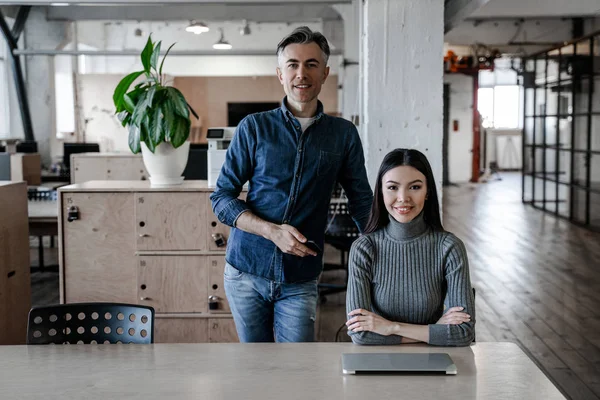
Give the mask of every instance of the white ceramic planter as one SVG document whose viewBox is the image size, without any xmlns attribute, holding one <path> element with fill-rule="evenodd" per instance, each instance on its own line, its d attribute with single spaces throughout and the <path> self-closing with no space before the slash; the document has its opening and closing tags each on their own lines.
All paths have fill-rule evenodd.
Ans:
<svg viewBox="0 0 600 400">
<path fill-rule="evenodd" d="M 149 174 L 149 179 L 152 187 L 161 186 L 168 186 L 181 184 L 185 178 L 182 175 L 187 163 L 189 154 L 190 142 L 188 140 L 178 148 L 174 148 L 170 143 L 162 142 L 156 148 L 154 154 L 150 151 L 144 142 L 141 142 L 141 146 L 144 164 Z"/>
</svg>

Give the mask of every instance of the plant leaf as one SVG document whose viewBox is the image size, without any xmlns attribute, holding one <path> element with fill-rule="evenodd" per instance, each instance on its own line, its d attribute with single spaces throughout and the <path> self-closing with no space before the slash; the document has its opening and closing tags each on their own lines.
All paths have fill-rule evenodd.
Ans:
<svg viewBox="0 0 600 400">
<path fill-rule="evenodd" d="M 163 128 L 165 139 L 165 141 L 171 141 L 176 115 L 173 108 L 172 102 L 167 98 L 162 104 L 163 118 Z"/>
<path fill-rule="evenodd" d="M 187 139 L 189 137 L 189 133 L 191 124 L 189 118 L 185 118 L 177 116 L 174 123 L 173 130 L 171 133 L 171 143 L 174 148 L 180 147 Z"/>
<path fill-rule="evenodd" d="M 186 102 L 187 106 L 192 113 L 195 117 L 195 118 L 199 120 L 199 116 L 198 115 L 187 101 Z"/>
<path fill-rule="evenodd" d="M 150 114 L 150 118 L 148 127 L 148 131 L 150 139 L 157 145 L 163 141 L 164 141 L 164 129 L 163 123 L 162 108 L 160 105 L 156 105 L 153 110 L 153 114 Z"/>
<path fill-rule="evenodd" d="M 144 71 L 138 71 L 129 74 L 122 79 L 117 86 L 114 92 L 113 97 L 113 101 L 115 105 L 117 111 L 115 112 L 120 112 L 124 110 L 123 99 L 124 94 L 126 93 L 131 85 L 140 75 L 144 73 Z"/>
<path fill-rule="evenodd" d="M 168 49 L 164 56 L 162 61 L 160 65 L 159 72 L 159 76 L 163 77 L 162 76 L 163 65 L 167 56 L 171 49 L 175 44 L 174 42 Z"/>
<path fill-rule="evenodd" d="M 129 134 L 128 143 L 131 150 L 134 154 L 135 154 L 139 153 L 141 149 L 140 144 L 140 136 L 141 132 L 139 127 L 134 124 L 130 124 L 129 127 Z"/>
<path fill-rule="evenodd" d="M 151 36 L 149 36 L 146 44 L 141 54 L 141 60 L 144 67 L 144 71 L 146 74 L 150 74 L 151 60 L 153 52 L 153 44 L 151 40 Z"/>
<path fill-rule="evenodd" d="M 119 120 L 120 121 L 123 127 L 124 127 L 130 122 L 131 118 L 131 114 L 127 111 L 123 111 L 117 114 L 118 121 Z"/>
<path fill-rule="evenodd" d="M 175 113 L 185 118 L 189 119 L 189 111 L 187 103 L 182 93 L 177 89 L 173 87 L 168 87 L 167 89 L 168 97 L 172 102 Z"/>
<path fill-rule="evenodd" d="M 152 106 L 154 96 L 157 90 L 157 88 L 156 86 L 152 86 L 148 89 L 145 100 L 145 105 L 147 108 Z"/>
<path fill-rule="evenodd" d="M 149 92 L 143 92 L 139 97 L 132 114 L 131 123 L 139 127 L 143 119 L 146 114 L 146 97 Z"/>
<path fill-rule="evenodd" d="M 131 97 L 127 93 L 123 95 L 123 104 L 126 111 L 127 112 L 132 114 L 135 107 L 135 104 Z"/>
<path fill-rule="evenodd" d="M 156 45 L 153 51 L 151 59 L 151 66 L 154 70 L 158 72 L 157 68 L 159 56 L 160 54 L 161 45 L 161 41 L 159 41 Z"/>
</svg>

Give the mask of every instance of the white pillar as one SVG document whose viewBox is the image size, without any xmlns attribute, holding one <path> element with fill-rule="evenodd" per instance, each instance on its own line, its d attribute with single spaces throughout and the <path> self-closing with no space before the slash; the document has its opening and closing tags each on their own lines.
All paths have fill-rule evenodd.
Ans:
<svg viewBox="0 0 600 400">
<path fill-rule="evenodd" d="M 341 4 L 333 6 L 342 16 L 344 23 L 344 49 L 343 60 L 346 63 L 340 65 L 338 77 L 338 82 L 341 87 L 339 95 L 339 109 L 343 117 L 354 122 L 361 122 L 357 118 L 361 110 L 359 77 L 360 41 L 360 10 L 362 7 L 362 0 L 354 0 L 353 4 Z"/>
<path fill-rule="evenodd" d="M 363 52 L 361 60 L 364 111 L 362 124 L 363 144 L 365 148 L 367 171 L 370 182 L 373 186 L 381 161 L 390 150 L 401 147 L 418 149 L 427 156 L 431 164 L 441 198 L 442 166 L 443 109 L 443 52 L 444 0 L 365 0 L 363 11 Z"/>
<path fill-rule="evenodd" d="M 53 57 L 43 56 L 26 56 L 26 84 L 34 134 L 38 145 L 38 149 L 44 165 L 49 165 L 51 161 L 51 144 L 56 142 L 54 70 Z M 55 49 L 65 40 L 66 28 L 67 23 L 63 21 L 46 21 L 46 7 L 32 7 L 23 33 L 25 42 L 24 44 L 27 49 Z"/>
</svg>

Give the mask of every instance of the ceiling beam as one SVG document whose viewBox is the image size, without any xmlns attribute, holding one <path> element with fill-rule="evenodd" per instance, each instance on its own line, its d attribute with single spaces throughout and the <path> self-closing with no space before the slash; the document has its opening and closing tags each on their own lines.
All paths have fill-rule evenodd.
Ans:
<svg viewBox="0 0 600 400">
<path fill-rule="evenodd" d="M 480 17 L 476 16 L 472 16 L 465 19 L 465 21 L 475 22 L 494 21 L 548 21 L 555 20 L 564 21 L 569 20 L 575 18 L 592 19 L 595 17 L 590 15 L 578 16 L 545 16 L 540 16 L 482 16 Z"/>
<path fill-rule="evenodd" d="M 28 49 L 18 50 L 13 51 L 14 56 L 49 56 L 66 55 L 77 56 L 81 55 L 94 56 L 140 56 L 140 50 L 63 50 L 41 49 Z M 274 49 L 264 50 L 259 50 L 243 49 L 235 50 L 193 50 L 173 51 L 169 52 L 169 56 L 259 56 L 267 56 L 276 57 Z M 342 51 L 338 49 L 331 49 L 331 56 L 342 55 Z M 162 51 L 161 54 L 164 55 L 166 51 Z"/>
<path fill-rule="evenodd" d="M 2 0 L 2 5 L 49 5 L 61 3 L 71 5 L 108 5 L 112 6 L 135 5 L 141 5 L 145 4 L 152 5 L 161 5 L 165 7 L 169 7 L 180 4 L 187 4 L 246 5 L 265 5 L 288 4 L 296 4 L 300 5 L 309 3 L 314 4 L 330 5 L 337 4 L 352 3 L 352 0 L 177 0 L 166 4 L 164 0 L 125 0 L 121 1 L 109 0 L 67 0 L 63 1 L 53 0 Z"/>
<path fill-rule="evenodd" d="M 194 19 L 204 21 L 224 21 L 247 20 L 255 22 L 307 22 L 329 20 L 340 20 L 342 16 L 330 6 L 321 4 L 303 5 L 294 4 L 282 5 L 251 5 L 179 4 L 166 7 L 162 5 L 141 5 L 101 6 L 85 6 L 47 7 L 47 20 L 126 20 L 149 21 L 176 21 Z"/>
<path fill-rule="evenodd" d="M 448 32 L 457 26 L 473 13 L 476 10 L 490 1 L 491 0 L 445 0 L 444 19 L 444 33 Z"/>
</svg>

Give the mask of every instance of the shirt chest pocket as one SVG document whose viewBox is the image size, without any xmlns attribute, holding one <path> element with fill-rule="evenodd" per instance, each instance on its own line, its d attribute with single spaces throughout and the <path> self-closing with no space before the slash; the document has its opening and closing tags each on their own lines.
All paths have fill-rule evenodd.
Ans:
<svg viewBox="0 0 600 400">
<path fill-rule="evenodd" d="M 317 172 L 318 176 L 325 176 L 331 174 L 337 175 L 337 171 L 340 165 L 342 159 L 341 154 L 330 152 L 324 151 L 320 151 L 320 154 L 318 164 L 318 168 Z"/>
</svg>

